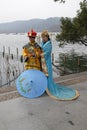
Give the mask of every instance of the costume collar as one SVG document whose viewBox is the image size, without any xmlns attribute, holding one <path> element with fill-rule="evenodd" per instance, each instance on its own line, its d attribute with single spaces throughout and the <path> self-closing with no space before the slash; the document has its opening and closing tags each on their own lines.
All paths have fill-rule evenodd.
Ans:
<svg viewBox="0 0 87 130">
<path fill-rule="evenodd" d="M 35 42 L 30 42 L 30 45 L 35 45 Z"/>
</svg>

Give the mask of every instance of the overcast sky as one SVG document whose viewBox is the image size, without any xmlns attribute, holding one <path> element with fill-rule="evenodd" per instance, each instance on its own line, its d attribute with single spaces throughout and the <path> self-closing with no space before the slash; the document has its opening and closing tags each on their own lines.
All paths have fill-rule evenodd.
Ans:
<svg viewBox="0 0 87 130">
<path fill-rule="evenodd" d="M 81 0 L 66 0 L 66 3 L 64 4 L 59 4 L 59 2 L 55 2 L 52 0 L 0 0 L 0 23 L 4 22 L 8 22 L 18 20 L 28 20 L 34 18 L 40 18 L 57 17 L 62 17 L 60 16 L 69 17 L 74 17 L 76 15 L 76 11 L 79 9 L 79 5 L 80 1 L 83 1 Z"/>
</svg>

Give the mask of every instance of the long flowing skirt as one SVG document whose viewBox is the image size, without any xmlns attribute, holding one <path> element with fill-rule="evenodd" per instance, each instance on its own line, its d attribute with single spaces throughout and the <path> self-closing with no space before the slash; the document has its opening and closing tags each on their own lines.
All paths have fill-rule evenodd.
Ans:
<svg viewBox="0 0 87 130">
<path fill-rule="evenodd" d="M 80 95 L 78 91 L 72 88 L 70 88 L 65 86 L 59 85 L 61 84 L 56 84 L 51 78 L 51 81 L 49 77 L 48 79 L 48 86 L 46 91 L 49 96 L 55 99 L 62 100 L 73 100 L 79 97 L 79 95 Z"/>
</svg>

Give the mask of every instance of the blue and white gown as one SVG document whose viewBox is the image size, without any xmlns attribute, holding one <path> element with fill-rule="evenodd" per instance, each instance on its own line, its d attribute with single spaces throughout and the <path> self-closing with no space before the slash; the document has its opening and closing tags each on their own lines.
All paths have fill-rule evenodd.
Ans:
<svg viewBox="0 0 87 130">
<path fill-rule="evenodd" d="M 52 45 L 50 40 L 45 43 L 43 42 L 42 41 L 41 45 L 40 45 L 43 51 L 44 56 L 45 58 L 46 64 L 48 71 L 48 75 L 50 76 L 47 77 L 48 83 L 47 90 L 46 91 L 49 96 L 55 99 L 64 100 L 71 100 L 76 99 L 79 95 L 78 91 L 71 88 L 66 87 L 59 84 L 56 84 L 53 79 L 52 70 L 51 54 L 52 50 Z"/>
</svg>

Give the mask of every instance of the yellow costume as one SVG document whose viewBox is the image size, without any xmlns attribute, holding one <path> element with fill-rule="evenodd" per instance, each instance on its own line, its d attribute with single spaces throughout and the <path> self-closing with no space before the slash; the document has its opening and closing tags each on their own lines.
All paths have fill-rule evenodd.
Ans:
<svg viewBox="0 0 87 130">
<path fill-rule="evenodd" d="M 35 43 L 29 43 L 23 47 L 23 53 L 22 53 L 24 58 L 27 57 L 27 61 L 25 63 L 25 69 L 34 69 L 41 70 L 41 56 L 40 55 L 42 52 L 40 47 L 37 43 L 33 42 Z"/>
</svg>

